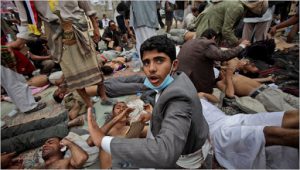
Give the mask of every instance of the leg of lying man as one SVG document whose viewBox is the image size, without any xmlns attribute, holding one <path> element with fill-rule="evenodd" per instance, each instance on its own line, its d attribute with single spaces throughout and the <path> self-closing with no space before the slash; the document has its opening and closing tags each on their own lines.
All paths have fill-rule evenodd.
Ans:
<svg viewBox="0 0 300 170">
<path fill-rule="evenodd" d="M 275 145 L 279 145 L 288 146 L 292 147 L 299 148 L 299 130 L 294 129 L 290 129 L 272 126 L 266 126 L 263 131 L 265 136 L 266 146 Z"/>
<path fill-rule="evenodd" d="M 59 115 L 55 117 L 44 119 L 45 118 L 41 119 L 35 120 L 22 124 L 17 125 L 3 129 L 1 131 L 1 139 L 4 139 L 19 135 L 31 131 L 47 128 L 55 125 L 65 121 L 68 119 L 67 112 L 64 112 Z"/>
<path fill-rule="evenodd" d="M 30 149 L 36 148 L 42 146 L 46 140 L 52 137 L 58 137 L 62 138 L 66 136 L 70 132 L 66 123 L 61 123 L 54 126 L 49 127 L 44 129 L 32 131 L 19 135 L 6 139 L 1 141 L 1 153 L 6 152 L 8 153 L 13 152 L 20 153 Z"/>
</svg>

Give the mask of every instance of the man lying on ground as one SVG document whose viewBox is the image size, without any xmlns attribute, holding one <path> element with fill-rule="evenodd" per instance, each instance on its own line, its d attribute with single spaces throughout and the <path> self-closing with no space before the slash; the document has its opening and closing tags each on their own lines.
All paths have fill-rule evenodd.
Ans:
<svg viewBox="0 0 300 170">
<path fill-rule="evenodd" d="M 105 92 L 107 96 L 112 97 L 117 97 L 126 95 L 130 95 L 149 90 L 143 83 L 145 79 L 145 76 L 133 75 L 135 76 L 112 78 L 104 80 Z M 55 92 L 54 91 L 53 97 L 56 102 L 61 103 L 64 98 L 69 92 L 67 89 L 59 87 Z M 86 88 L 87 93 L 90 97 L 94 96 L 98 96 L 100 92 L 99 92 L 97 84 L 93 86 L 87 87 Z"/>
<path fill-rule="evenodd" d="M 238 114 L 231 116 L 225 115 L 225 113 L 220 110 L 205 99 L 201 99 L 202 109 L 203 107 L 203 113 L 209 125 L 209 131 L 215 153 L 215 156 L 219 164 L 224 167 L 230 169 L 265 169 L 269 168 L 290 169 L 299 169 L 298 161 L 299 157 L 298 153 L 299 143 L 299 110 L 288 111 L 284 112 L 268 112 L 253 114 Z"/>
<path fill-rule="evenodd" d="M 69 112 L 65 112 L 55 117 L 44 119 L 34 120 L 30 122 L 13 126 L 7 128 L 1 129 L 1 152 L 14 152 L 18 153 L 41 146 L 45 141 L 51 137 L 56 136 L 62 138 L 66 136 L 69 132 L 70 127 L 79 126 L 84 125 L 84 121 L 83 117 L 77 117 L 80 109 L 76 103 Z"/>
<path fill-rule="evenodd" d="M 82 168 L 83 165 L 88 158 L 88 156 L 86 152 L 80 147 L 71 141 L 65 138 L 61 139 L 57 137 L 53 137 L 53 138 L 48 139 L 42 147 L 42 157 L 45 162 L 45 166 L 40 168 L 53 169 L 67 169 Z M 65 158 L 64 156 L 65 150 L 64 152 L 63 147 L 67 147 L 70 151 L 71 153 L 71 157 L 69 158 Z"/>
<path fill-rule="evenodd" d="M 231 80 L 233 85 L 231 90 L 231 95 L 244 96 L 249 96 L 257 100 L 262 103 L 267 111 L 286 111 L 300 108 L 299 107 L 299 99 L 292 95 L 283 92 L 279 89 L 276 89 L 261 83 L 258 81 L 239 74 L 234 74 L 238 66 L 238 60 L 233 60 L 229 62 L 231 63 L 226 70 L 227 78 L 225 79 L 225 77 L 221 80 L 217 82 L 217 87 L 225 93 L 226 84 L 225 80 Z"/>
<path fill-rule="evenodd" d="M 128 114 L 133 111 L 132 109 L 127 106 L 125 102 L 117 102 L 113 107 L 112 112 L 112 116 L 110 119 L 106 120 L 106 122 L 101 128 L 102 131 L 107 132 L 104 134 L 111 136 L 121 137 L 132 138 L 133 136 L 129 136 L 129 129 L 134 127 L 130 127 Z M 111 168 L 112 164 L 112 162 L 111 155 L 106 152 L 102 149 L 101 149 L 99 154 L 100 166 L 101 169 L 106 169 Z M 139 134 L 135 134 L 134 133 L 134 137 L 138 137 L 145 138 L 147 133 L 147 126 L 143 127 L 145 127 L 140 129 Z M 146 105 L 145 106 L 145 110 L 152 112 L 152 108 L 150 104 Z M 94 146 L 92 139 L 91 140 L 91 137 L 87 140 L 90 146 Z"/>
</svg>

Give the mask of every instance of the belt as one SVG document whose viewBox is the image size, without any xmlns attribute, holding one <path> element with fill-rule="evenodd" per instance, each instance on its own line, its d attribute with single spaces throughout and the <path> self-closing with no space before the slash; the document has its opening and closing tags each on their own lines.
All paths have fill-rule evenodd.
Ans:
<svg viewBox="0 0 300 170">
<path fill-rule="evenodd" d="M 261 87 L 254 91 L 250 96 L 250 97 L 254 98 L 260 93 L 269 87 L 267 86 L 261 86 Z"/>
</svg>

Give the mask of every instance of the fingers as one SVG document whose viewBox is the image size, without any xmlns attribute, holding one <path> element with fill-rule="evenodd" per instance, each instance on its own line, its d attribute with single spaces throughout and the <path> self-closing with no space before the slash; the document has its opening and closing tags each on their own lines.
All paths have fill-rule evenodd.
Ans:
<svg viewBox="0 0 300 170">
<path fill-rule="evenodd" d="M 125 109 L 124 112 L 126 114 L 128 114 L 135 110 L 136 109 L 132 108 L 129 107 Z"/>
</svg>

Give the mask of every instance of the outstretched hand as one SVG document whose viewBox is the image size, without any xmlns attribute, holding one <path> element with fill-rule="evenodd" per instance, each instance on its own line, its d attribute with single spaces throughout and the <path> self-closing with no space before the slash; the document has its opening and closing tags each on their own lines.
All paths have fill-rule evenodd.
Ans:
<svg viewBox="0 0 300 170">
<path fill-rule="evenodd" d="M 93 118 L 92 108 L 90 107 L 89 106 L 87 115 L 88 125 L 88 130 L 92 139 L 93 143 L 97 146 L 100 147 L 101 145 L 102 140 L 104 136 L 104 134 L 99 127 L 94 117 Z"/>
</svg>

